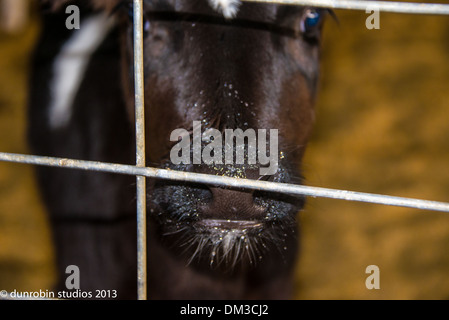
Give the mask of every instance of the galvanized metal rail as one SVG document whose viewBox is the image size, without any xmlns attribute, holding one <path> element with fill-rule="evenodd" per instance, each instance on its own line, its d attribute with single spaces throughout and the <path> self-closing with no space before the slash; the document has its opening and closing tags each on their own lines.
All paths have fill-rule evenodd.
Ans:
<svg viewBox="0 0 449 320">
<path fill-rule="evenodd" d="M 146 166 L 145 145 L 145 119 L 144 96 L 144 81 L 143 48 L 143 0 L 134 0 L 134 24 L 133 28 L 134 50 L 134 64 L 135 86 L 135 111 L 136 157 L 136 166 L 141 168 Z M 146 234 L 146 183 L 145 176 L 141 175 L 136 175 L 137 189 L 137 258 L 137 294 L 139 300 L 146 300 L 147 296 L 147 257 Z"/>
<path fill-rule="evenodd" d="M 99 162 L 69 159 L 5 153 L 0 153 L 0 161 L 4 161 L 29 164 L 85 170 L 140 176 L 160 179 L 199 183 L 226 187 L 248 189 L 307 196 L 328 198 L 371 203 L 412 208 L 435 211 L 449 212 L 449 203 L 417 199 L 393 196 L 317 187 L 273 182 L 257 180 L 253 180 L 211 175 L 155 168 Z"/>
<path fill-rule="evenodd" d="M 316 7 L 322 7 L 332 9 L 363 10 L 363 11 L 375 9 L 384 12 L 414 14 L 441 15 L 449 15 L 449 4 L 427 3 L 398 2 L 392 1 L 342 0 L 241 0 L 245 2 L 272 3 L 291 5 L 307 6 Z"/>
</svg>

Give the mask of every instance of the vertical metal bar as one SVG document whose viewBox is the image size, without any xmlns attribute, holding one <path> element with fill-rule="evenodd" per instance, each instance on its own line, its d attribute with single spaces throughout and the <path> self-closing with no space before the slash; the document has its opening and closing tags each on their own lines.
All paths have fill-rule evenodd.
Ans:
<svg viewBox="0 0 449 320">
<path fill-rule="evenodd" d="M 136 167 L 145 167 L 145 129 L 144 96 L 144 81 L 143 58 L 143 0 L 134 0 L 133 6 L 134 16 L 134 24 L 133 28 L 134 40 L 134 64 L 135 86 L 135 117 L 136 139 Z M 146 236 L 146 181 L 144 176 L 137 176 L 137 234 L 137 295 L 139 300 L 147 300 L 147 259 Z"/>
</svg>

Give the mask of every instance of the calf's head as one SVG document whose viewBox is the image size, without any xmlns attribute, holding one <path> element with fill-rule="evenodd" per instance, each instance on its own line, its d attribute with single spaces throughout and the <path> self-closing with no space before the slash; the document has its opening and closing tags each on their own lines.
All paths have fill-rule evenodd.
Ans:
<svg viewBox="0 0 449 320">
<path fill-rule="evenodd" d="M 288 183 L 301 182 L 300 163 L 314 120 L 314 98 L 318 79 L 320 33 L 325 11 L 314 8 L 268 4 L 240 3 L 236 1 L 206 1 L 144 0 L 144 55 L 147 161 L 148 165 L 177 170 Z M 187 262 L 200 267 L 234 269 L 244 265 L 255 266 L 260 259 L 268 259 L 273 251 L 287 255 L 296 250 L 296 215 L 303 205 L 303 200 L 278 194 L 175 182 L 153 181 L 148 186 L 149 214 L 163 243 Z M 271 160 L 269 174 L 261 174 L 268 163 L 246 161 L 242 163 L 221 161 L 211 162 L 204 161 L 204 149 L 213 142 L 219 143 L 226 149 L 226 133 L 237 129 L 254 131 L 258 140 L 266 137 L 266 143 L 256 144 L 256 149 L 265 146 Z M 130 120 L 134 120 L 132 20 L 132 1 L 94 0 L 95 6 L 109 10 L 113 9 L 123 27 L 123 79 Z M 244 150 L 243 159 L 250 159 L 250 139 L 235 140 L 235 145 L 230 147 L 230 151 Z M 184 161 L 174 161 L 173 155 L 179 156 L 182 150 L 173 151 L 179 143 L 178 139 L 190 142 L 188 154 L 183 153 Z M 202 134 L 199 141 L 200 155 L 198 164 L 198 149 L 195 159 L 195 131 Z M 214 150 L 210 155 L 225 160 L 224 151 L 218 153 Z M 204 132 L 208 129 L 214 129 L 213 139 Z"/>
<path fill-rule="evenodd" d="M 147 158 L 148 164 L 170 169 L 253 179 L 261 179 L 279 182 L 300 182 L 300 162 L 314 119 L 313 105 L 318 73 L 320 32 L 324 11 L 317 9 L 300 7 L 243 3 L 233 14 L 227 11 L 213 10 L 207 1 L 144 1 L 144 54 Z M 296 216 L 304 201 L 282 195 L 176 182 L 157 181 L 150 185 L 149 196 L 151 219 L 158 225 L 157 229 L 161 239 L 190 263 L 209 267 L 231 269 L 243 264 L 254 265 L 272 251 L 295 251 Z M 258 140 L 265 138 L 256 133 L 270 132 L 272 140 L 267 137 L 266 149 L 271 151 L 274 169 L 267 176 L 262 174 L 260 161 L 239 163 L 220 161 L 225 159 L 226 135 L 230 129 L 253 130 Z M 128 16 L 124 65 L 125 84 L 132 84 L 132 20 Z M 222 152 L 212 152 L 218 161 L 206 163 L 203 151 L 212 140 L 206 129 L 215 129 L 213 141 L 224 147 Z M 231 151 L 244 148 L 244 159 L 249 160 L 249 139 L 236 141 Z M 175 149 L 179 139 L 188 142 L 189 151 Z M 133 86 L 128 86 L 128 100 L 132 119 Z M 174 161 L 173 157 L 184 151 L 183 161 Z M 194 149 L 200 138 L 200 152 Z M 196 131 L 202 133 L 201 138 L 195 135 Z M 126 14 L 132 12 L 128 6 Z"/>
</svg>

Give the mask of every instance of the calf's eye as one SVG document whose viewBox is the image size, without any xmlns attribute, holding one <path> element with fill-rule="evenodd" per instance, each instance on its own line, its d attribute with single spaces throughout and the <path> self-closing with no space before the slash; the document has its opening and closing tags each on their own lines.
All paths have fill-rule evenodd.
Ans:
<svg viewBox="0 0 449 320">
<path fill-rule="evenodd" d="M 300 30 L 302 34 L 303 34 L 305 38 L 314 38 L 318 36 L 319 34 L 320 28 L 322 24 L 323 16 L 323 14 L 321 10 L 315 9 L 306 9 L 300 23 Z"/>
</svg>

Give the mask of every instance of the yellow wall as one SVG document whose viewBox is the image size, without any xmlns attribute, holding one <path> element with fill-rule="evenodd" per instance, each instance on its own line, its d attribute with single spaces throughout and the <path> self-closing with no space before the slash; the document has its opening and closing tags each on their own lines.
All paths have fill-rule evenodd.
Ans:
<svg viewBox="0 0 449 320">
<path fill-rule="evenodd" d="M 449 17 L 406 15 L 380 13 L 380 30 L 367 30 L 365 26 L 366 12 L 339 12 L 339 24 L 329 20 L 325 30 L 321 89 L 317 109 L 317 125 L 305 161 L 305 175 L 311 185 L 434 200 L 449 201 Z M 298 298 L 341 298 L 380 299 L 449 298 L 449 214 L 332 200 L 311 199 L 301 219 L 303 228 L 303 255 L 298 270 Z M 367 290 L 365 286 L 365 268 L 372 263 L 380 267 L 380 290 Z"/>
<path fill-rule="evenodd" d="M 5 163 L 0 163 L 0 290 L 34 290 L 45 289 L 51 286 L 54 280 L 53 254 L 48 226 L 44 210 L 39 198 L 34 179 L 34 172 L 31 166 Z M 38 31 L 37 19 L 33 15 L 25 27 L 13 32 L 6 32 L 0 29 L 0 148 L 1 152 L 24 153 L 29 153 L 26 142 L 26 94 L 28 59 L 30 52 Z"/>
</svg>

